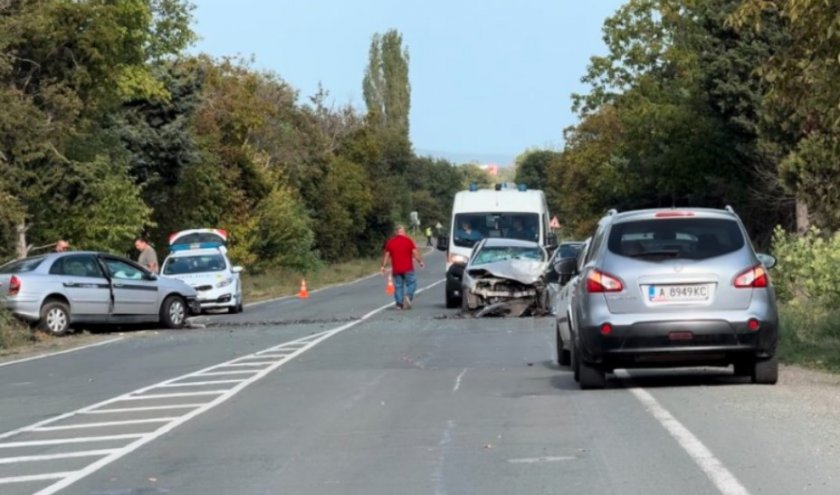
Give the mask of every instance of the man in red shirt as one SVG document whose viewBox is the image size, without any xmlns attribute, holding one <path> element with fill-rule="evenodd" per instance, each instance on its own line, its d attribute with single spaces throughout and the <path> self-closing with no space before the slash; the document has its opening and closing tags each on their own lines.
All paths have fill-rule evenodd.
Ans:
<svg viewBox="0 0 840 495">
<path fill-rule="evenodd" d="M 425 266 L 422 258 L 413 240 L 407 236 L 403 226 L 399 225 L 396 230 L 396 234 L 385 243 L 381 271 L 384 275 L 386 265 L 390 258 L 392 269 L 393 280 L 395 287 L 395 299 L 397 308 L 410 309 L 417 285 L 414 270 L 413 261 L 417 260 L 421 269 Z"/>
</svg>

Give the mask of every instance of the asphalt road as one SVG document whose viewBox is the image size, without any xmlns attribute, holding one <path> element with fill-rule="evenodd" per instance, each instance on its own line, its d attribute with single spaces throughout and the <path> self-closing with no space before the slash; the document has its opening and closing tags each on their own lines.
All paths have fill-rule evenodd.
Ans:
<svg viewBox="0 0 840 495">
<path fill-rule="evenodd" d="M 557 494 L 750 494 L 840 494 L 840 404 L 835 383 L 790 383 L 784 369 L 780 386 L 754 386 L 724 370 L 636 371 L 611 380 L 607 391 L 579 391 L 569 371 L 554 364 L 551 319 L 466 319 L 443 307 L 442 261 L 436 254 L 419 274 L 419 287 L 431 287 L 418 295 L 411 311 L 388 309 L 383 280 L 377 277 L 313 293 L 307 301 L 294 298 L 249 307 L 243 315 L 202 317 L 208 328 L 140 333 L 110 344 L 0 368 L 0 493 L 135 494 Z"/>
</svg>

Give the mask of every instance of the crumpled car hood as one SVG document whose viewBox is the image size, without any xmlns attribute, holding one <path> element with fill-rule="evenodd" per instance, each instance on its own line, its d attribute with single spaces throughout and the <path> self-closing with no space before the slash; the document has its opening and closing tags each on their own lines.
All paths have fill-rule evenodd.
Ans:
<svg viewBox="0 0 840 495">
<path fill-rule="evenodd" d="M 484 270 L 489 275 L 500 278 L 509 279 L 527 285 L 533 285 L 539 280 L 546 266 L 545 262 L 533 260 L 513 259 L 480 265 L 468 269 L 472 277 L 480 277 L 479 272 Z"/>
</svg>

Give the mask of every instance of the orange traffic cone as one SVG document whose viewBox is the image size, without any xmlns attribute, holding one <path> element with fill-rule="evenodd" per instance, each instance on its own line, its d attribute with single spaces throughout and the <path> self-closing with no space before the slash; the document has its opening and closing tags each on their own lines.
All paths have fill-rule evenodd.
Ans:
<svg viewBox="0 0 840 495">
<path fill-rule="evenodd" d="M 301 282 L 300 290 L 298 296 L 299 298 L 304 299 L 308 298 L 309 296 L 305 281 L 305 279 L 302 279 Z"/>
<path fill-rule="evenodd" d="M 395 289 L 391 275 L 389 275 L 385 291 L 387 295 L 391 296 L 395 294 Z"/>
</svg>

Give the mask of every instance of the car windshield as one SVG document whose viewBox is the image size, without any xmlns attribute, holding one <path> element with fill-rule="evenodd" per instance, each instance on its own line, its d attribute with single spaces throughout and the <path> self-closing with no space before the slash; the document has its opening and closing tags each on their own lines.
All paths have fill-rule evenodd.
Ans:
<svg viewBox="0 0 840 495">
<path fill-rule="evenodd" d="M 578 243 L 574 244 L 561 244 L 559 247 L 559 252 L 557 255 L 557 259 L 576 258 L 582 249 L 583 247 L 583 243 Z"/>
<path fill-rule="evenodd" d="M 455 215 L 455 220 L 453 241 L 456 246 L 465 247 L 472 247 L 475 243 L 484 238 L 508 238 L 539 242 L 539 215 L 530 213 L 464 213 Z"/>
<path fill-rule="evenodd" d="M 475 258 L 472 263 L 474 266 L 481 265 L 503 261 L 516 260 L 545 261 L 543 249 L 536 247 L 493 246 L 495 247 L 485 247 L 475 254 Z"/>
<path fill-rule="evenodd" d="M 34 271 L 44 260 L 45 256 L 39 256 L 20 260 L 13 261 L 0 267 L 0 273 L 6 274 L 23 273 Z"/>
<path fill-rule="evenodd" d="M 173 275 L 223 271 L 226 267 L 225 258 L 219 254 L 209 254 L 205 255 L 183 256 L 168 258 L 165 263 L 163 270 L 163 275 Z"/>
<path fill-rule="evenodd" d="M 654 219 L 619 223 L 613 226 L 609 235 L 608 248 L 611 252 L 623 256 L 648 260 L 677 259 L 703 260 L 737 251 L 745 245 L 745 240 L 738 223 L 733 220 L 708 218 L 681 218 L 679 219 Z"/>
</svg>

